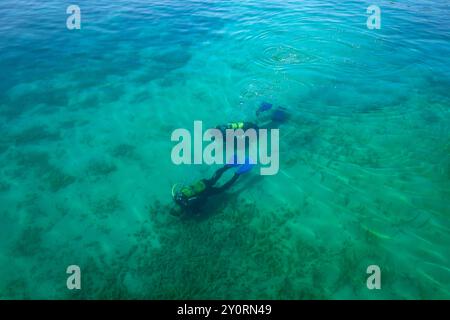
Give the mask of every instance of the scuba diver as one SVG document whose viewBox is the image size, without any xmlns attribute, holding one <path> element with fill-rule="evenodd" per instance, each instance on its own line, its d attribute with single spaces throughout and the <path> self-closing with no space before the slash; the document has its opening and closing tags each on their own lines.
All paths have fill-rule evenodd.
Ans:
<svg viewBox="0 0 450 320">
<path fill-rule="evenodd" d="M 254 165 L 250 159 L 251 158 L 246 157 L 244 163 L 239 164 L 235 155 L 232 163 L 226 165 L 216 171 L 210 179 L 202 179 L 189 186 L 184 186 L 180 189 L 177 190 L 177 185 L 172 186 L 172 196 L 176 204 L 179 206 L 178 209 L 173 209 L 171 213 L 174 215 L 180 215 L 180 210 L 189 213 L 198 210 L 206 202 L 209 197 L 219 194 L 231 187 L 238 179 L 241 175 L 250 171 Z M 225 183 L 220 186 L 215 186 L 222 176 L 227 170 L 238 167 L 232 177 Z"/>
<path fill-rule="evenodd" d="M 170 210 L 172 215 L 179 215 L 183 213 L 191 213 L 199 210 L 204 203 L 212 196 L 219 194 L 230 188 L 238 179 L 241 175 L 250 171 L 254 165 L 247 156 L 243 164 L 239 164 L 235 155 L 232 162 L 217 170 L 210 179 L 202 179 L 191 185 L 178 188 L 178 183 L 172 187 L 172 196 L 177 206 Z M 257 110 L 256 114 L 258 122 L 264 124 L 258 125 L 252 122 L 231 122 L 224 125 L 217 126 L 216 129 L 220 130 L 225 138 L 227 129 L 237 130 L 238 129 L 245 131 L 249 129 L 268 128 L 274 128 L 285 122 L 290 117 L 286 109 L 282 107 L 272 109 L 273 105 L 264 101 Z M 225 183 L 220 186 L 216 186 L 222 175 L 229 169 L 238 167 L 233 176 Z"/>
<path fill-rule="evenodd" d="M 216 129 L 220 130 L 223 136 L 226 137 L 226 130 L 230 129 L 234 130 L 241 129 L 245 131 L 249 129 L 253 129 L 258 130 L 258 128 L 272 128 L 277 127 L 288 120 L 289 116 L 287 109 L 283 107 L 279 107 L 272 109 L 273 105 L 266 102 L 262 102 L 260 106 L 256 111 L 257 119 L 259 123 L 265 121 L 264 123 L 259 125 L 255 123 L 251 122 L 232 122 L 222 125 L 217 126 Z M 268 113 L 269 109 L 273 112 Z"/>
<path fill-rule="evenodd" d="M 235 130 L 240 129 L 244 130 L 245 131 L 249 129 L 253 129 L 257 130 L 258 128 L 259 127 L 255 124 L 251 122 L 231 122 L 224 125 L 220 125 L 216 127 L 216 129 L 220 130 L 223 136 L 226 137 L 226 130 L 229 129 Z"/>
</svg>

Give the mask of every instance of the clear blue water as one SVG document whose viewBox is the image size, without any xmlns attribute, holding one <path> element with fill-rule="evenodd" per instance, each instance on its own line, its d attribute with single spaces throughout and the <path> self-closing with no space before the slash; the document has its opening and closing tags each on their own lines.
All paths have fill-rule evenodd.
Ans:
<svg viewBox="0 0 450 320">
<path fill-rule="evenodd" d="M 449 1 L 281 1 L 254 0 L 80 1 L 82 30 L 66 29 L 66 9 L 73 1 L 2 0 L 0 10 L 0 298 L 57 299 L 135 298 L 358 299 L 450 299 L 450 15 Z M 203 120 L 208 127 L 235 120 L 254 120 L 256 107 L 264 100 L 288 109 L 292 117 L 280 129 L 280 174 L 261 178 L 253 171 L 222 196 L 216 198 L 200 217 L 178 218 L 167 214 L 172 204 L 170 189 L 175 182 L 189 183 L 212 174 L 217 167 L 173 165 L 170 158 L 172 129 L 192 127 L 194 120 Z M 66 268 L 73 263 L 82 269 L 82 291 L 66 290 Z M 372 264 L 381 266 L 382 290 L 366 289 L 366 267 Z M 368 30 L 366 7 L 377 3 L 383 12 L 381 30 Z"/>
</svg>

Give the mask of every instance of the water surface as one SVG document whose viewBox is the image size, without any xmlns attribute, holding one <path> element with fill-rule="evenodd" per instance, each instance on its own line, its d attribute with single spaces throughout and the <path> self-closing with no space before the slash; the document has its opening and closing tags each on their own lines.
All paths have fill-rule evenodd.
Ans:
<svg viewBox="0 0 450 320">
<path fill-rule="evenodd" d="M 68 1 L 3 0 L 0 4 L 0 231 L 0 297 L 40 299 L 106 298 L 273 299 L 425 299 L 450 298 L 450 108 L 450 10 L 448 1 L 277 1 L 259 0 L 77 1 L 82 13 L 82 30 L 66 30 Z M 207 127 L 230 121 L 255 120 L 255 112 L 262 100 L 287 108 L 292 118 L 280 127 L 280 172 L 275 176 L 260 177 L 257 170 L 242 178 L 230 191 L 210 202 L 201 217 L 180 219 L 167 214 L 172 201 L 169 190 L 174 183 L 187 183 L 211 175 L 217 167 L 173 165 L 170 158 L 172 131 L 177 128 L 192 128 L 194 120 L 202 120 Z M 73 263 L 82 268 L 82 291 L 66 290 L 66 268 Z M 366 288 L 366 268 L 373 263 L 382 269 L 382 290 L 371 291 Z M 381 30 L 368 30 L 366 8 L 375 3 L 383 10 Z"/>
</svg>

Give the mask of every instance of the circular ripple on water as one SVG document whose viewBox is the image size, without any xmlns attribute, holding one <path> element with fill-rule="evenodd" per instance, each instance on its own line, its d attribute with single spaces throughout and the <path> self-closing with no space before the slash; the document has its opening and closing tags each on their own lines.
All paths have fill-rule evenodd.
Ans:
<svg viewBox="0 0 450 320">
<path fill-rule="evenodd" d="M 262 52 L 262 54 L 255 59 L 255 63 L 261 67 L 279 71 L 284 70 L 292 69 L 302 65 L 314 63 L 317 59 L 314 55 L 304 52 L 292 46 L 284 44 L 281 44 L 268 47 Z"/>
<path fill-rule="evenodd" d="M 303 64 L 312 63 L 316 60 L 315 57 L 294 47 L 282 44 L 284 45 L 273 46 L 268 48 L 264 50 L 262 59 L 256 61 L 256 63 L 260 64 L 261 66 L 280 70 L 294 68 L 298 66 Z"/>
</svg>

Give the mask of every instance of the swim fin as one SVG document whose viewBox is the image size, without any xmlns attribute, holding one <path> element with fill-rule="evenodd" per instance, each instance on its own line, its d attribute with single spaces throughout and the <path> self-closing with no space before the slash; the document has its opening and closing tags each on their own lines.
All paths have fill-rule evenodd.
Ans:
<svg viewBox="0 0 450 320">
<path fill-rule="evenodd" d="M 257 109 L 256 114 L 257 116 L 261 113 L 263 112 L 271 109 L 273 105 L 269 103 L 265 102 L 262 102 L 259 108 Z"/>
<path fill-rule="evenodd" d="M 249 157 L 246 157 L 245 159 L 245 163 L 241 165 L 240 166 L 236 171 L 235 173 L 238 175 L 244 174 L 248 172 L 253 168 L 255 164 L 253 163 L 252 162 Z"/>
</svg>

